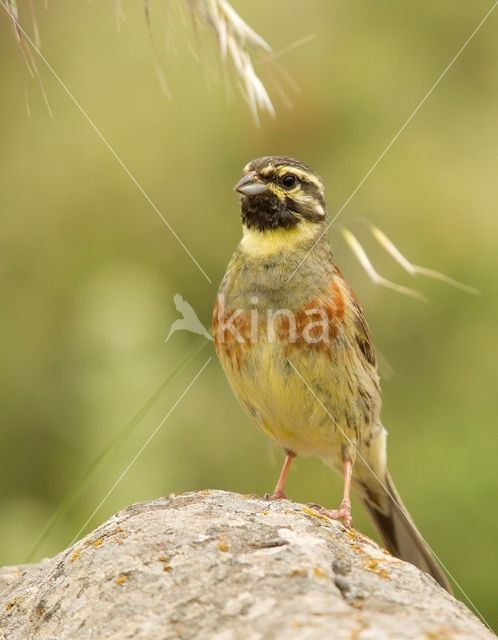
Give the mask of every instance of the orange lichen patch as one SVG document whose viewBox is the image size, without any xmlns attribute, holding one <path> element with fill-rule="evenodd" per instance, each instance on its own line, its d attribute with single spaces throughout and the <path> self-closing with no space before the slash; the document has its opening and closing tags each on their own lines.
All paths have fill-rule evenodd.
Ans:
<svg viewBox="0 0 498 640">
<path fill-rule="evenodd" d="M 357 544 L 351 544 L 351 549 L 356 553 L 361 553 L 362 551 L 361 547 Z"/>
<path fill-rule="evenodd" d="M 160 555 L 158 559 L 163 565 L 163 571 L 168 573 L 173 571 L 173 567 L 169 564 L 170 562 L 170 558 L 164 555 Z"/>
<path fill-rule="evenodd" d="M 385 579 L 391 580 L 391 576 L 387 570 L 379 566 L 378 560 L 371 558 L 365 562 L 364 567 L 368 570 L 376 574 Z"/>
<path fill-rule="evenodd" d="M 459 631 L 446 626 L 442 626 L 437 629 L 433 631 L 426 632 L 426 640 L 451 640 L 451 638 L 458 634 L 459 636 Z"/>
<path fill-rule="evenodd" d="M 326 516 L 318 511 L 310 507 L 304 506 L 302 509 L 302 511 L 305 515 L 322 520 L 323 521 L 330 522 L 330 519 Z"/>
<path fill-rule="evenodd" d="M 81 548 L 79 548 L 75 550 L 70 559 L 70 563 L 72 563 L 76 561 L 80 558 L 81 552 Z"/>
<path fill-rule="evenodd" d="M 300 577 L 307 576 L 308 573 L 306 569 L 295 569 L 288 573 L 289 578 L 290 577 Z"/>
<path fill-rule="evenodd" d="M 199 491 L 200 495 L 205 496 L 211 495 L 210 494 L 210 490 L 207 489 Z"/>
<path fill-rule="evenodd" d="M 124 574 L 119 574 L 115 581 L 117 585 L 118 584 L 120 586 L 124 585 L 128 580 L 128 576 L 127 576 Z"/>
<path fill-rule="evenodd" d="M 362 631 L 369 627 L 368 626 L 363 620 L 359 620 L 357 626 L 353 629 L 351 633 L 350 640 L 358 640 Z"/>
<path fill-rule="evenodd" d="M 314 567 L 313 570 L 313 575 L 317 578 L 323 578 L 327 577 L 327 575 L 322 569 L 318 567 Z"/>
<path fill-rule="evenodd" d="M 86 546 L 91 546 L 98 547 L 102 546 L 103 542 L 103 538 L 99 538 L 101 537 L 89 540 L 88 540 L 83 544 Z"/>
<path fill-rule="evenodd" d="M 88 546 L 99 547 L 103 545 L 105 540 L 106 542 L 110 540 L 122 546 L 124 537 L 126 537 L 126 533 L 124 529 L 118 526 L 113 529 L 104 531 L 101 536 L 93 539 L 87 540 L 84 544 L 84 546 Z M 79 559 L 82 547 L 76 550 L 70 560 L 71 563 Z M 121 534 L 125 534 L 125 536 L 119 535 Z"/>
<path fill-rule="evenodd" d="M 355 541 L 363 539 L 362 538 L 362 536 L 354 529 L 348 529 L 346 530 L 346 534 L 351 540 L 355 540 Z"/>
<path fill-rule="evenodd" d="M 218 546 L 218 550 L 222 552 L 228 552 L 230 549 L 230 545 L 228 541 L 225 539 L 223 538 L 219 540 Z"/>
</svg>

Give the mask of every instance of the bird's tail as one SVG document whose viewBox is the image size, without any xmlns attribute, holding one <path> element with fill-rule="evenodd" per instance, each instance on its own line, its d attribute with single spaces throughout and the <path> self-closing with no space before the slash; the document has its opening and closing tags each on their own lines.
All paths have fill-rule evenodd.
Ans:
<svg viewBox="0 0 498 640">
<path fill-rule="evenodd" d="M 394 555 L 402 560 L 410 562 L 433 577 L 441 586 L 451 593 L 451 588 L 444 572 L 417 528 L 402 501 L 388 472 L 386 472 L 385 479 L 386 496 L 383 489 L 379 488 L 376 492 L 382 491 L 384 496 L 375 496 L 370 492 L 361 492 L 360 496 L 370 516 L 383 539 L 386 548 Z"/>
</svg>

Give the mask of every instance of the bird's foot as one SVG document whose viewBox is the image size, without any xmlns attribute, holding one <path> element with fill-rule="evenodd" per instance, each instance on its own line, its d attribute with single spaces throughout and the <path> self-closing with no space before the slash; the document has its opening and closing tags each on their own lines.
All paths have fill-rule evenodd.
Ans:
<svg viewBox="0 0 498 640">
<path fill-rule="evenodd" d="M 342 522 L 346 528 L 350 529 L 352 526 L 351 505 L 349 501 L 343 501 L 339 509 L 326 509 L 320 505 L 313 503 L 307 505 L 314 509 L 323 515 L 333 520 L 336 520 Z"/>
<path fill-rule="evenodd" d="M 265 494 L 264 499 L 268 501 L 287 499 L 287 497 L 283 490 L 277 490 L 271 495 L 269 494 Z"/>
</svg>

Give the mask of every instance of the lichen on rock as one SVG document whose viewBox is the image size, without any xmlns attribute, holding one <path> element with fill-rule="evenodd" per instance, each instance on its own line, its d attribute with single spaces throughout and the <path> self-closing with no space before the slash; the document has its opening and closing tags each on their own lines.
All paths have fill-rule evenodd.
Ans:
<svg viewBox="0 0 498 640">
<path fill-rule="evenodd" d="M 204 491 L 158 499 L 148 503 L 133 505 L 109 519 L 98 529 L 52 559 L 32 565 L 0 569 L 0 638 L 11 640 L 121 640 L 127 638 L 142 640 L 267 640 L 310 640 L 328 638 L 335 640 L 410 640 L 429 639 L 488 640 L 495 638 L 466 607 L 446 592 L 430 577 L 408 563 L 396 559 L 367 538 L 323 517 L 309 507 L 288 501 L 269 502 L 253 497 L 219 491 Z"/>
</svg>

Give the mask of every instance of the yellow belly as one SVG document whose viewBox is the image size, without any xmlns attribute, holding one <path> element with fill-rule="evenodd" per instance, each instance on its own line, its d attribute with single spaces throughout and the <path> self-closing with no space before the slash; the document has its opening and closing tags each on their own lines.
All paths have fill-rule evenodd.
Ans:
<svg viewBox="0 0 498 640">
<path fill-rule="evenodd" d="M 337 273 L 321 293 L 295 304 L 292 299 L 293 291 L 283 288 L 280 308 L 266 290 L 268 308 L 263 305 L 257 309 L 248 309 L 247 300 L 235 294 L 247 277 L 246 271 L 228 268 L 228 280 L 222 284 L 222 292 L 213 312 L 213 332 L 217 352 L 228 379 L 241 404 L 263 430 L 282 447 L 302 456 L 315 455 L 333 463 L 347 448 L 354 457 L 354 449 L 368 444 L 373 427 L 379 423 L 380 393 L 374 361 L 362 348 L 357 306 L 349 289 Z M 276 319 L 270 312 L 278 308 L 283 310 L 296 309 L 290 318 L 284 313 Z M 320 323 L 312 322 L 318 317 L 324 320 L 325 334 L 311 331 Z"/>
<path fill-rule="evenodd" d="M 340 455 L 342 445 L 350 439 L 357 444 L 360 429 L 360 419 L 354 407 L 354 399 L 348 385 L 348 369 L 345 357 L 338 351 L 333 362 L 327 353 L 299 348 L 289 349 L 278 343 L 259 342 L 243 348 L 245 353 L 239 358 L 233 358 L 233 354 L 226 351 L 223 344 L 218 346 L 220 360 L 233 390 L 244 408 L 266 434 L 282 446 L 301 456 L 315 455 L 327 459 L 333 459 Z"/>
</svg>

